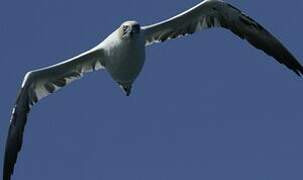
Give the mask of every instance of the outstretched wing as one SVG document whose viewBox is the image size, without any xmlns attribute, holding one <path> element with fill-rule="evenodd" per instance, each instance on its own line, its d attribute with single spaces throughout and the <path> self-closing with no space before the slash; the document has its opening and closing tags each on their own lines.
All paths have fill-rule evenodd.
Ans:
<svg viewBox="0 0 303 180">
<path fill-rule="evenodd" d="M 85 73 L 91 72 L 102 68 L 104 63 L 103 56 L 103 50 L 99 48 L 95 48 L 73 58 L 58 64 L 52 66 L 37 70 L 29 72 L 25 76 L 22 85 L 21 89 L 17 98 L 16 103 L 11 116 L 10 125 L 6 143 L 5 152 L 4 164 L 3 169 L 3 180 L 10 180 L 11 176 L 13 173 L 15 162 L 16 164 L 17 157 L 22 145 L 23 133 L 24 129 L 27 119 L 27 115 L 33 105 L 43 98 L 67 85 L 73 81 L 78 79 L 82 77 Z"/>
<path fill-rule="evenodd" d="M 220 27 L 228 29 L 241 38 L 246 40 L 255 47 L 262 50 L 267 54 L 275 58 L 279 63 L 283 64 L 300 76 L 303 74 L 303 68 L 293 55 L 269 32 L 258 23 L 231 5 L 220 0 L 206 0 L 192 8 L 176 16 L 162 22 L 147 26 L 141 27 L 145 34 L 145 41 L 146 45 L 164 41 L 187 35 L 192 34 L 200 30 L 215 27 Z"/>
</svg>

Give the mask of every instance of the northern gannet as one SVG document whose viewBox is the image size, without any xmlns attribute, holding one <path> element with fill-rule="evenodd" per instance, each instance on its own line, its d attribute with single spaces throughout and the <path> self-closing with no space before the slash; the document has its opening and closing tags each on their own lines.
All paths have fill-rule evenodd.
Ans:
<svg viewBox="0 0 303 180">
<path fill-rule="evenodd" d="M 235 7 L 221 0 L 206 0 L 186 11 L 167 20 L 151 25 L 141 27 L 139 23 L 135 21 L 129 21 L 125 22 L 102 42 L 95 47 L 75 57 L 52 66 L 28 72 L 25 76 L 12 113 L 6 144 L 3 171 L 3 180 L 10 180 L 17 158 L 18 153 L 21 149 L 24 129 L 27 119 L 27 115 L 33 105 L 43 98 L 53 93 L 77 79 L 79 79 L 87 73 L 102 69 L 106 69 L 116 83 L 121 86 L 127 96 L 130 96 L 132 85 L 142 69 L 145 59 L 145 48 L 152 44 L 192 34 L 201 30 L 216 27 L 226 28 L 241 38 L 247 40 L 250 44 L 276 59 L 279 63 L 283 64 L 300 76 L 303 74 L 303 68 L 293 55 L 268 31 L 258 23 Z"/>
</svg>

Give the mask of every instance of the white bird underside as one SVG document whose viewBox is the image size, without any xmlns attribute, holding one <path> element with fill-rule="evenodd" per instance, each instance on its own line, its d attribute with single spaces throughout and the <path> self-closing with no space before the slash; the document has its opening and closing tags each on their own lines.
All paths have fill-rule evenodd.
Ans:
<svg viewBox="0 0 303 180">
<path fill-rule="evenodd" d="M 207 0 L 176 16 L 164 21 L 151 25 L 142 27 L 140 33 L 134 38 L 127 41 L 121 39 L 124 34 L 124 25 L 121 26 L 100 44 L 96 47 L 71 59 L 52 66 L 27 73 L 23 81 L 22 86 L 12 113 L 6 145 L 3 172 L 3 180 L 10 180 L 17 159 L 18 153 L 21 149 L 24 129 L 27 119 L 27 115 L 33 105 L 46 96 L 58 90 L 77 79 L 79 79 L 86 73 L 105 68 L 111 75 L 116 82 L 122 85 L 129 96 L 131 85 L 139 74 L 144 63 L 145 55 L 145 46 L 188 35 L 204 29 L 215 27 L 220 27 L 228 29 L 241 38 L 247 40 L 250 44 L 276 59 L 279 63 L 283 64 L 300 76 L 303 74 L 303 68 L 293 55 L 270 33 L 258 23 L 251 18 L 244 14 L 238 9 L 229 4 L 219 0 Z M 134 27 L 138 25 L 134 20 L 123 24 Z"/>
</svg>

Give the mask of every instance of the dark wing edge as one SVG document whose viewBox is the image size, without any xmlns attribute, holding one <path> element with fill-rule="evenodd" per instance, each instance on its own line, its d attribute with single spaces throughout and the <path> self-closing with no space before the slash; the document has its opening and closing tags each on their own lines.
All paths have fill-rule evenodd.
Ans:
<svg viewBox="0 0 303 180">
<path fill-rule="evenodd" d="M 241 38 L 246 40 L 254 47 L 264 52 L 275 59 L 281 64 L 283 64 L 299 76 L 303 76 L 303 67 L 299 62 L 281 42 L 261 25 L 257 22 L 248 16 L 243 13 L 235 7 L 231 5 L 226 3 L 229 9 L 228 10 L 229 13 L 235 13 L 239 15 L 234 18 L 236 18 L 229 21 L 225 21 L 227 23 L 222 23 L 222 27 L 228 29 Z M 222 19 L 225 17 L 223 15 Z"/>
<path fill-rule="evenodd" d="M 12 112 L 8 134 L 6 142 L 3 166 L 3 180 L 10 180 L 13 173 L 15 164 L 22 146 L 23 136 L 24 129 L 27 121 L 27 116 L 30 111 L 31 107 L 43 98 L 51 94 L 77 79 L 79 79 L 86 73 L 101 69 L 102 69 L 104 65 L 102 57 L 103 57 L 103 49 L 93 49 L 76 57 L 58 64 L 52 66 L 27 73 L 24 78 L 21 89 L 18 95 L 15 105 Z"/>
<path fill-rule="evenodd" d="M 19 105 L 14 107 L 10 122 L 9 130 L 6 142 L 5 151 L 4 163 L 3 168 L 3 180 L 10 180 L 11 178 L 11 174 L 13 174 L 15 164 L 17 159 L 18 153 L 21 149 L 23 137 L 23 133 L 24 129 L 27 119 L 27 113 L 28 115 L 30 109 L 29 105 L 28 96 L 24 96 L 24 92 L 23 88 L 22 88 L 18 96 L 16 104 L 20 104 Z"/>
<path fill-rule="evenodd" d="M 21 149 L 23 137 L 23 133 L 24 129 L 27 119 L 27 115 L 30 111 L 29 98 L 25 93 L 23 87 L 19 93 L 16 103 L 16 105 L 13 110 L 11 117 L 8 135 L 7 137 L 5 149 L 5 155 L 3 169 L 3 180 L 10 180 L 11 176 L 12 173 L 13 175 L 14 167 L 14 163 L 15 165 L 17 159 L 18 153 Z"/>
<path fill-rule="evenodd" d="M 221 27 L 229 30 L 239 37 L 248 41 L 251 45 L 276 59 L 279 63 L 283 64 L 294 72 L 299 76 L 303 76 L 303 67 L 295 57 L 283 46 L 281 42 L 262 26 L 254 20 L 242 12 L 237 8 L 229 4 L 219 0 L 207 0 L 180 14 L 167 20 L 152 25 L 141 27 L 145 35 L 145 40 L 146 46 L 153 44 L 180 37 L 190 35 L 203 29 L 207 29 L 215 27 Z"/>
</svg>

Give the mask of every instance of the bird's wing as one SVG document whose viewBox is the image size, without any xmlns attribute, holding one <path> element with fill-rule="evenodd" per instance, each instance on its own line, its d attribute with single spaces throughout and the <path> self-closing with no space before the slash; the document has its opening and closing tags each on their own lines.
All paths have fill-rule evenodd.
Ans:
<svg viewBox="0 0 303 180">
<path fill-rule="evenodd" d="M 200 30 L 215 27 L 220 27 L 228 29 L 241 38 L 246 40 L 255 47 L 263 51 L 274 58 L 280 63 L 285 65 L 299 76 L 303 74 L 303 68 L 293 55 L 279 42 L 280 41 L 258 23 L 233 6 L 220 0 L 206 0 L 192 8 L 178 15 L 164 21 L 152 25 L 141 27 L 145 35 L 145 42 L 146 46 L 155 43 L 160 42 L 195 33 Z"/>
<path fill-rule="evenodd" d="M 28 72 L 25 76 L 11 116 L 10 125 L 6 143 L 5 152 L 4 164 L 3 169 L 3 180 L 10 180 L 11 175 L 13 174 L 14 166 L 16 162 L 18 153 L 21 149 L 24 129 L 27 119 L 27 115 L 33 105 L 43 98 L 67 85 L 73 81 L 78 79 L 82 77 L 85 73 L 91 72 L 102 68 L 104 63 L 103 52 L 102 48 L 94 48 L 75 57 L 61 63 L 48 67 L 34 71 Z"/>
</svg>

